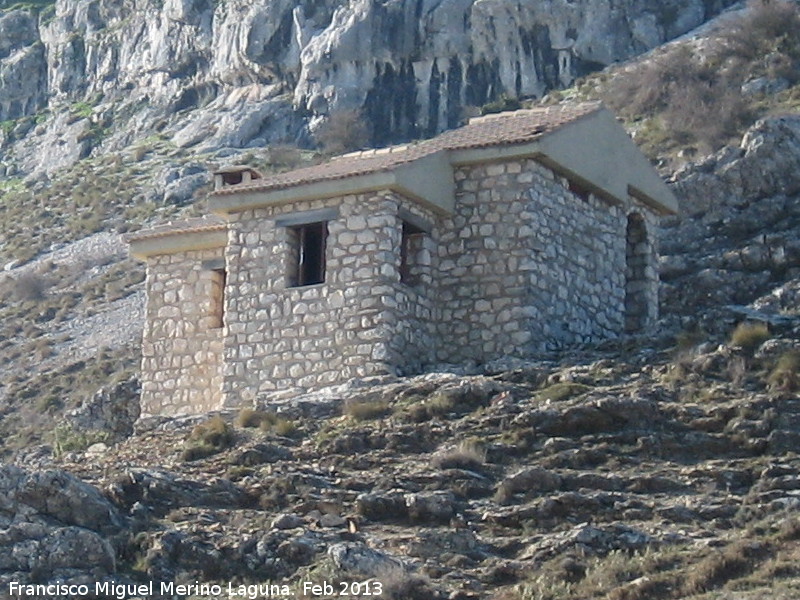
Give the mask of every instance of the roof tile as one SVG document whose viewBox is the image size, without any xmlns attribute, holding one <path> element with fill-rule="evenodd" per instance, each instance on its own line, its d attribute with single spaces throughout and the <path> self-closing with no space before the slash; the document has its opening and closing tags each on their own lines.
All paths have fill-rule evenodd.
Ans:
<svg viewBox="0 0 800 600">
<path fill-rule="evenodd" d="M 566 104 L 487 115 L 473 119 L 465 126 L 445 132 L 432 139 L 381 149 L 356 152 L 333 158 L 328 162 L 259 179 L 249 183 L 226 187 L 210 193 L 214 196 L 229 195 L 252 191 L 266 191 L 290 188 L 302 184 L 334 180 L 390 170 L 404 164 L 443 150 L 457 150 L 526 143 L 596 111 L 602 106 L 599 102 Z"/>
<path fill-rule="evenodd" d="M 147 229 L 130 234 L 125 237 L 127 242 L 132 242 L 155 238 L 164 237 L 171 235 L 200 232 L 213 231 L 224 231 L 227 227 L 227 222 L 221 217 L 214 215 L 207 215 L 202 217 L 198 217 L 177 221 L 173 221 Z"/>
</svg>

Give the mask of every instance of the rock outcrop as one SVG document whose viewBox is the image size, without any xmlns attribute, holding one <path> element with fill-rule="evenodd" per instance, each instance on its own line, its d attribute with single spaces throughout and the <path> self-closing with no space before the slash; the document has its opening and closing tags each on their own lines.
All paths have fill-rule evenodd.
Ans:
<svg viewBox="0 0 800 600">
<path fill-rule="evenodd" d="M 698 163 L 690 163 L 673 176 L 673 189 L 681 203 L 681 216 L 664 222 L 661 267 L 663 312 L 674 316 L 696 314 L 706 328 L 712 330 L 730 326 L 730 319 L 719 319 L 720 311 L 731 305 L 746 305 L 783 284 L 784 292 L 775 291 L 783 300 L 765 298 L 752 307 L 775 315 L 797 309 L 790 306 L 791 291 L 797 285 L 790 283 L 800 277 L 800 116 L 788 115 L 762 119 L 747 131 L 738 147 L 729 146 Z M 740 311 L 737 318 L 747 316 Z"/>
<path fill-rule="evenodd" d="M 371 142 L 375 144 L 430 135 L 456 125 L 466 109 L 503 97 L 540 97 L 548 90 L 568 85 L 575 77 L 649 49 L 694 28 L 730 4 L 733 0 L 674 0 L 666 5 L 658 1 L 556 0 L 534 3 L 497 0 L 400 1 L 368 0 L 291 2 L 280 0 L 210 2 L 206 0 L 151 0 L 132 6 L 104 0 L 60 0 L 40 11 L 19 7 L 0 14 L 0 74 L 5 84 L 0 92 L 0 118 L 11 125 L 2 129 L 6 152 L 26 172 L 56 169 L 97 149 L 121 148 L 154 134 L 169 136 L 179 147 L 213 148 L 255 146 L 270 142 L 307 140 L 307 134 L 337 110 L 362 109 L 370 124 Z M 59 146 L 57 158 L 41 150 Z"/>
<path fill-rule="evenodd" d="M 61 470 L 27 471 L 12 465 L 0 465 L 0 582 L 5 584 L 11 581 L 22 583 L 63 580 L 78 582 L 95 581 L 114 573 L 116 568 L 116 550 L 110 540 L 123 529 L 124 521 L 117 509 L 95 488 Z"/>
</svg>

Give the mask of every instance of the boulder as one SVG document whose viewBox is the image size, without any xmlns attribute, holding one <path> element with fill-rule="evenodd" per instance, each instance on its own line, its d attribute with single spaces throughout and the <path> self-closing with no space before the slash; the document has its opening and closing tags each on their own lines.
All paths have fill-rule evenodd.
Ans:
<svg viewBox="0 0 800 600">
<path fill-rule="evenodd" d="M 406 567 L 401 560 L 390 555 L 370 548 L 363 543 L 346 542 L 334 544 L 328 548 L 328 554 L 337 569 L 347 576 L 367 578 L 374 577 L 386 577 L 392 574 L 398 574 L 406 571 Z"/>
<path fill-rule="evenodd" d="M 455 498 L 453 493 L 449 491 L 438 491 L 434 492 L 427 492 L 411 493 L 404 496 L 409 518 L 415 522 L 445 522 L 452 518 L 455 513 Z"/>
<path fill-rule="evenodd" d="M 115 571 L 115 550 L 109 539 L 122 530 L 124 521 L 112 504 L 94 487 L 82 482 L 72 475 L 59 470 L 29 471 L 10 465 L 2 465 L 0 469 L 0 582 L 8 578 L 22 583 L 45 580 L 84 578 L 98 579 Z"/>
</svg>

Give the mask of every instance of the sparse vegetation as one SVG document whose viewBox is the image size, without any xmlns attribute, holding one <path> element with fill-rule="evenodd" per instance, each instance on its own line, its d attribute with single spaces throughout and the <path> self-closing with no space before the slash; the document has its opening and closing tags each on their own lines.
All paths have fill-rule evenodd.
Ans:
<svg viewBox="0 0 800 600">
<path fill-rule="evenodd" d="M 735 138 L 760 116 L 787 106 L 796 106 L 792 92 L 798 82 L 797 62 L 800 55 L 800 6 L 788 0 L 750 0 L 747 12 L 724 20 L 700 52 L 690 41 L 671 45 L 646 61 L 622 68 L 609 77 L 593 76 L 579 85 L 579 93 L 591 97 L 599 96 L 611 107 L 630 121 L 638 144 L 652 157 L 669 155 L 681 150 L 688 153 L 713 151 Z M 760 92 L 762 88 L 775 90 L 768 94 Z"/>
<path fill-rule="evenodd" d="M 248 408 L 243 408 L 236 417 L 236 425 L 243 428 L 255 428 L 260 427 L 263 422 L 273 422 L 275 418 L 275 414 Z"/>
<path fill-rule="evenodd" d="M 689 352 L 708 339 L 708 334 L 696 327 L 693 327 L 682 331 L 676 335 L 676 346 L 677 354 L 680 355 Z"/>
<path fill-rule="evenodd" d="M 720 551 L 710 554 L 692 569 L 683 585 L 683 592 L 690 595 L 710 591 L 733 579 L 740 578 L 753 570 L 758 562 L 762 561 L 770 552 L 763 542 L 746 540 L 740 540 L 729 545 Z"/>
<path fill-rule="evenodd" d="M 541 390 L 536 395 L 538 401 L 559 402 L 564 401 L 589 391 L 593 388 L 587 385 L 570 381 L 566 381 L 553 384 Z"/>
<path fill-rule="evenodd" d="M 236 425 L 243 428 L 258 428 L 265 433 L 273 433 L 280 436 L 290 437 L 296 432 L 296 424 L 291 420 L 283 417 L 273 412 L 244 408 L 238 414 L 236 420 Z"/>
<path fill-rule="evenodd" d="M 458 444 L 455 448 L 441 452 L 437 452 L 433 457 L 432 462 L 433 466 L 440 469 L 463 469 L 479 471 L 484 467 L 486 459 L 486 450 L 474 442 L 466 441 Z"/>
<path fill-rule="evenodd" d="M 767 380 L 770 389 L 786 392 L 794 392 L 800 390 L 800 350 L 794 349 L 782 354 L 778 359 L 777 363 L 770 373 Z"/>
<path fill-rule="evenodd" d="M 45 277 L 35 272 L 28 271 L 24 273 L 16 278 L 15 295 L 18 300 L 27 301 L 38 301 L 44 298 L 44 294 L 48 287 L 48 283 Z"/>
<path fill-rule="evenodd" d="M 387 415 L 389 412 L 389 406 L 388 402 L 379 400 L 366 400 L 362 401 L 347 401 L 343 406 L 343 414 L 357 421 L 364 421 L 377 419 Z"/>
<path fill-rule="evenodd" d="M 456 401 L 454 397 L 450 395 L 441 393 L 436 393 L 431 397 L 409 405 L 402 406 L 398 406 L 395 413 L 400 419 L 418 423 L 434 418 L 442 417 L 453 411 L 456 406 Z"/>
<path fill-rule="evenodd" d="M 606 93 L 605 100 L 621 114 L 632 117 L 651 119 L 650 126 L 656 130 L 663 129 L 680 145 L 702 144 L 707 151 L 716 149 L 740 131 L 746 123 L 753 122 L 750 107 L 743 99 L 738 85 L 721 75 L 718 65 L 712 62 L 702 62 L 688 46 L 680 46 L 668 50 L 632 72 L 620 76 Z"/>
<path fill-rule="evenodd" d="M 109 439 L 109 433 L 104 431 L 77 431 L 70 425 L 66 423 L 61 423 L 55 428 L 53 433 L 54 443 L 54 454 L 61 457 L 65 452 L 78 451 L 83 451 L 93 444 L 98 443 L 106 443 Z"/>
<path fill-rule="evenodd" d="M 517 99 L 504 95 L 499 99 L 484 105 L 480 108 L 481 115 L 484 115 L 509 111 L 513 111 L 522 108 L 521 102 Z"/>
<path fill-rule="evenodd" d="M 325 153 L 331 155 L 337 155 L 365 148 L 369 140 L 369 133 L 364 116 L 359 110 L 340 110 L 331 114 L 315 136 L 317 142 Z"/>
<path fill-rule="evenodd" d="M 186 461 L 193 461 L 213 455 L 231 446 L 235 438 L 233 431 L 221 416 L 215 416 L 195 426 L 188 439 L 181 458 Z"/>
<path fill-rule="evenodd" d="M 731 346 L 740 348 L 747 353 L 752 353 L 763 343 L 771 337 L 768 326 L 764 323 L 742 322 L 733 331 L 730 338 L 730 344 Z"/>
</svg>

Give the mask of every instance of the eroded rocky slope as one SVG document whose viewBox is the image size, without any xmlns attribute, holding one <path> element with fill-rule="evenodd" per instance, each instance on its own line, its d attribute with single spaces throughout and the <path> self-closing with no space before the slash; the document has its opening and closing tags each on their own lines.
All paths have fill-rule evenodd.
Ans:
<svg viewBox="0 0 800 600">
<path fill-rule="evenodd" d="M 270 581 L 300 592 L 304 581 L 380 581 L 387 586 L 386 598 L 491 598 L 507 600 L 610 598 L 794 598 L 800 592 L 798 507 L 800 423 L 800 333 L 796 243 L 798 194 L 792 168 L 800 155 L 800 123 L 792 116 L 759 121 L 736 146 L 676 173 L 673 184 L 687 211 L 664 226 L 664 318 L 660 332 L 527 362 L 488 365 L 479 372 L 436 373 L 405 380 L 372 380 L 304 396 L 281 394 L 255 410 L 178 420 L 158 419 L 140 422 L 130 437 L 137 414 L 135 379 L 104 390 L 68 417 L 72 427 L 60 429 L 50 445 L 26 447 L 4 468 L 2 518 L 0 581 L 45 581 L 59 573 L 73 580 L 213 582 L 253 585 Z M 91 570 L 75 563 L 75 555 L 100 552 Z M 81 513 L 84 497 L 87 511 L 104 511 L 102 520 Z"/>
<path fill-rule="evenodd" d="M 376 44 L 366 31 L 392 31 L 402 4 L 269 6 L 155 4 L 124 14 L 101 3 L 58 3 L 50 15 L 18 9 L 0 16 L 2 73 L 11 82 L 20 63 L 35 74 L 8 88 L 7 117 L 3 149 L 9 175 L 50 165 L 50 176 L 4 179 L 3 227 L 0 313 L 0 431 L 5 463 L 0 469 L 0 582 L 45 582 L 61 577 L 74 582 L 203 581 L 242 584 L 377 580 L 386 584 L 386 598 L 493 598 L 497 599 L 796 598 L 800 588 L 798 526 L 800 411 L 798 404 L 800 273 L 797 166 L 800 161 L 800 124 L 796 117 L 770 117 L 751 128 L 740 143 L 683 168 L 672 180 L 685 212 L 663 224 L 663 326 L 648 338 L 628 339 L 524 364 L 497 364 L 475 373 L 438 373 L 407 380 L 369 381 L 311 396 L 281 395 L 263 412 L 145 422 L 137 425 L 136 345 L 142 269 L 122 259 L 119 234 L 132 224 L 182 213 L 208 182 L 207 162 L 240 161 L 270 165 L 314 158 L 274 147 L 244 151 L 226 148 L 297 136 L 334 106 L 389 107 L 381 95 L 368 98 L 369 80 L 389 91 L 408 59 L 449 73 L 425 79 L 380 115 L 402 129 L 411 97 L 432 99 L 439 88 L 438 109 L 414 117 L 426 127 L 445 127 L 455 98 L 491 97 L 516 74 L 505 56 L 522 57 L 530 40 L 475 52 L 487 31 L 511 31 L 497 15 L 538 15 L 538 8 L 466 2 L 475 16 L 475 34 L 458 37 L 452 2 L 422 7 L 432 54 L 351 65 L 348 51 L 370 56 Z M 628 54 L 675 33 L 663 23 L 684 20 L 686 27 L 720 8 L 712 3 L 677 3 L 658 17 L 648 4 L 569 3 L 546 5 L 576 27 L 572 67 L 553 62 L 562 52 L 550 27 L 549 52 L 530 45 L 535 73 L 523 85 L 546 86 L 594 62 Z M 472 67 L 476 88 L 469 92 L 457 82 Z M 49 114 L 39 84 L 46 79 L 54 103 Z M 217 35 L 228 40 L 229 54 L 212 52 Z M 447 32 L 454 44 L 439 47 L 432 30 Z M 422 33 L 401 29 L 398 48 Z M 340 85 L 332 101 L 319 81 Z M 604 31 L 629 36 L 608 46 Z M 162 131 L 151 136 L 154 117 Z M 132 85 L 121 93 L 114 82 Z"/>
<path fill-rule="evenodd" d="M 140 423 L 137 435 L 111 448 L 52 456 L 20 455 L 25 470 L 4 467 L 4 556 L 14 557 L 0 566 L 0 581 L 39 581 L 66 574 L 76 580 L 217 582 L 286 584 L 296 591 L 303 581 L 383 581 L 387 598 L 686 598 L 711 590 L 751 589 L 791 599 L 798 592 L 796 507 L 800 466 L 793 453 L 800 440 L 800 405 L 791 385 L 775 384 L 776 351 L 788 342 L 772 340 L 756 350 L 728 345 L 679 357 L 657 345 L 581 353 L 535 364 L 499 365 L 481 375 L 429 375 L 403 381 L 372 382 L 279 403 L 280 417 L 258 412 Z M 75 556 L 101 552 L 91 569 L 78 567 Z"/>
<path fill-rule="evenodd" d="M 10 171 L 55 173 L 78 159 L 143 142 L 153 135 L 166 135 L 177 147 L 204 151 L 285 142 L 308 143 L 310 133 L 331 113 L 359 108 L 366 115 L 372 144 L 427 136 L 458 124 L 466 107 L 477 107 L 501 97 L 539 97 L 549 89 L 570 84 L 575 77 L 643 52 L 694 28 L 734 2 L 730 0 L 623 1 L 589 0 L 522 3 L 503 0 L 401 1 L 354 0 L 343 3 L 312 0 L 302 2 L 226 0 L 222 2 L 179 0 L 133 2 L 59 0 L 0 10 L 0 72 L 5 83 L 0 93 L 2 163 Z"/>
</svg>

